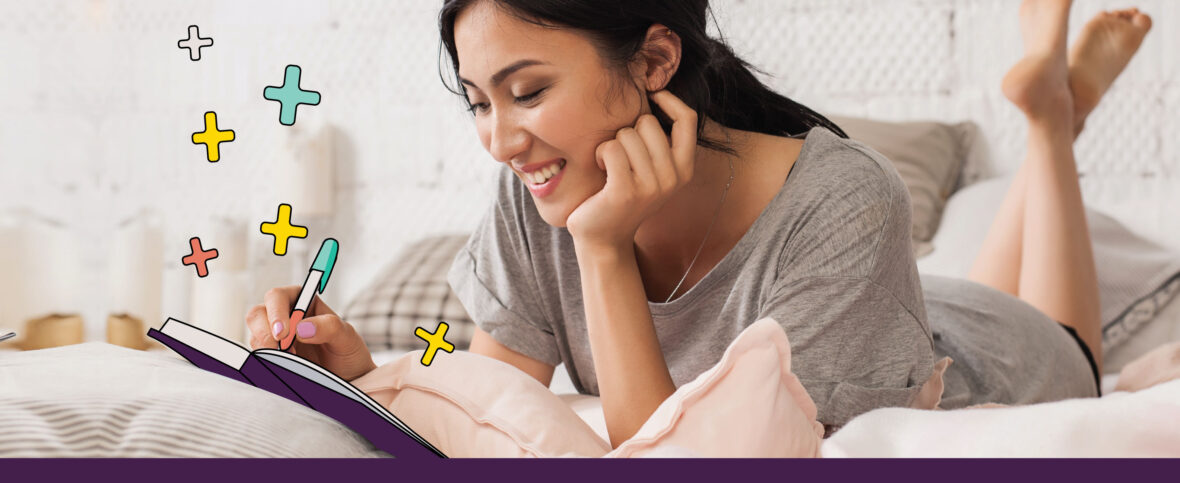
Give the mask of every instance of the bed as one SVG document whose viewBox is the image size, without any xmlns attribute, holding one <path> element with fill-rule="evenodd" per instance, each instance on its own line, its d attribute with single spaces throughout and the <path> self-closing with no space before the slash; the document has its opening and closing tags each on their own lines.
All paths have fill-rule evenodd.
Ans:
<svg viewBox="0 0 1180 483">
<path fill-rule="evenodd" d="M 275 395 L 199 369 L 167 351 L 135 351 L 99 341 L 45 350 L 0 353 L 0 457 L 388 457 L 348 428 L 323 415 Z M 935 411 L 899 408 L 878 409 L 857 417 L 820 446 L 818 433 L 812 436 L 818 451 L 773 455 L 841 457 L 1020 456 L 1180 456 L 1180 414 L 1180 378 L 1136 393 L 1117 392 L 1098 399 L 1079 399 L 1012 408 Z M 544 398 L 509 384 L 491 391 L 519 393 L 514 407 L 496 409 L 492 402 L 483 411 L 532 420 L 516 426 L 547 427 L 535 417 L 519 415 L 521 398 L 566 406 L 581 422 L 555 422 L 562 430 L 547 429 L 547 433 L 583 431 L 599 445 L 579 451 L 556 452 L 554 456 L 619 456 L 605 447 L 606 430 L 598 397 L 576 394 L 563 367 L 558 367 L 548 390 L 507 365 L 469 353 L 444 354 L 436 363 L 477 357 L 500 366 L 483 368 L 517 373 L 511 376 L 550 394 Z M 1166 339 L 1180 340 L 1180 304 L 1170 304 L 1156 324 L 1123 347 L 1135 351 Z M 681 444 L 656 447 L 640 456 L 715 457 L 710 449 Z M 420 352 L 378 351 L 373 356 L 385 371 L 397 366 L 416 367 Z M 448 431 L 463 439 L 488 422 L 486 414 L 465 426 L 450 424 Z M 732 422 L 711 413 L 695 416 L 707 429 Z M 454 386 L 436 388 L 442 392 L 464 393 L 462 377 L 451 377 Z M 694 416 L 678 414 L 661 425 L 677 426 Z M 1112 389 L 1120 373 L 1107 373 L 1103 384 Z M 469 447 L 454 451 L 453 456 L 468 456 Z M 475 405 L 489 397 L 470 394 Z M 675 395 L 668 400 L 682 403 L 686 398 Z M 650 430 L 646 433 L 667 434 L 666 430 Z M 361 388 L 373 382 L 356 381 Z"/>
<path fill-rule="evenodd" d="M 1119 370 L 1128 363 L 1165 343 L 1180 342 L 1180 303 L 1172 302 L 1164 307 L 1155 320 L 1124 343 L 1107 354 L 1105 362 L 1106 367 L 1102 379 L 1103 394 L 1114 392 L 1120 374 Z M 549 389 L 556 394 L 591 428 L 605 440 L 608 436 L 600 402 L 596 397 L 578 394 L 563 365 L 557 365 Z M 883 454 L 859 447 L 848 450 L 841 450 L 840 456 L 904 456 L 917 457 L 931 454 L 899 453 Z M 408 352 L 401 350 L 384 350 L 373 353 L 374 361 L 380 365 L 391 362 Z M 872 432 L 872 438 L 883 438 L 878 433 L 883 425 L 874 421 L 877 426 L 865 430 Z M 972 448 L 976 455 L 985 454 L 988 448 Z M 912 451 L 924 451 L 932 448 L 924 446 L 917 448 L 908 448 Z M 1010 451 L 1010 447 L 992 449 L 1004 452 Z M 1180 412 L 1176 412 L 1174 416 L 1180 420 Z"/>
</svg>

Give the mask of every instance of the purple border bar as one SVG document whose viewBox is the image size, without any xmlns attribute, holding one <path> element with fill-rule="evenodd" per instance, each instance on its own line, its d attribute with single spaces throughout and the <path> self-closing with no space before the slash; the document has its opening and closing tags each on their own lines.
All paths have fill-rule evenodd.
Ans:
<svg viewBox="0 0 1180 483">
<path fill-rule="evenodd" d="M 451 459 L 434 462 L 386 460 L 290 459 L 0 459 L 0 474 L 4 481 L 86 481 L 105 474 L 101 481 L 206 482 L 223 480 L 274 479 L 301 481 L 410 481 L 424 483 L 436 481 L 504 481 L 585 482 L 602 483 L 604 477 L 623 477 L 622 481 L 667 482 L 669 478 L 726 483 L 753 481 L 760 483 L 850 481 L 873 483 L 884 481 L 918 481 L 1006 483 L 1012 481 L 1093 481 L 1107 483 L 1126 481 L 1175 481 L 1180 472 L 1180 460 L 1087 460 L 980 459 L 960 460 L 863 460 L 669 459 L 606 460 L 594 459 L 502 460 L 484 459 Z"/>
</svg>

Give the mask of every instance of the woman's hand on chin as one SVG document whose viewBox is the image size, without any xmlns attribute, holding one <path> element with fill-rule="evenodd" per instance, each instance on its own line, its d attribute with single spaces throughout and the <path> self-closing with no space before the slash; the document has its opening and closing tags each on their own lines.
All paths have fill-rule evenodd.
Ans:
<svg viewBox="0 0 1180 483">
<path fill-rule="evenodd" d="M 670 144 L 657 119 L 651 114 L 641 115 L 634 126 L 620 129 L 614 138 L 599 145 L 596 151 L 596 162 L 607 174 L 605 187 L 578 206 L 568 217 L 566 227 L 577 245 L 584 247 L 630 248 L 640 224 L 659 209 L 676 191 L 688 184 L 692 177 L 697 139 L 697 113 L 669 91 L 662 90 L 651 93 L 650 97 L 673 121 Z"/>
</svg>

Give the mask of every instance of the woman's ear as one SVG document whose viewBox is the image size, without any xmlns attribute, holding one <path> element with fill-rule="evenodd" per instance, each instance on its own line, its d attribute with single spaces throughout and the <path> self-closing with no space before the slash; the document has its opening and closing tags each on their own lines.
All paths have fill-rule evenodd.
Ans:
<svg viewBox="0 0 1180 483">
<path fill-rule="evenodd" d="M 681 38 L 669 28 L 660 24 L 653 24 L 647 32 L 641 54 L 644 64 L 643 81 L 648 93 L 664 89 L 677 71 L 681 57 Z"/>
</svg>

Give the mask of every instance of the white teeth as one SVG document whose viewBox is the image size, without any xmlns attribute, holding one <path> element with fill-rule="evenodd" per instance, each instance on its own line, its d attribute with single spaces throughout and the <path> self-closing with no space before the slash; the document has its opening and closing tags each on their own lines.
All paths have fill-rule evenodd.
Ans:
<svg viewBox="0 0 1180 483">
<path fill-rule="evenodd" d="M 563 159 L 561 162 L 552 164 L 549 165 L 530 173 L 524 173 L 524 177 L 530 182 L 534 184 L 542 184 L 546 182 L 555 175 L 563 168 L 565 162 Z"/>
</svg>

